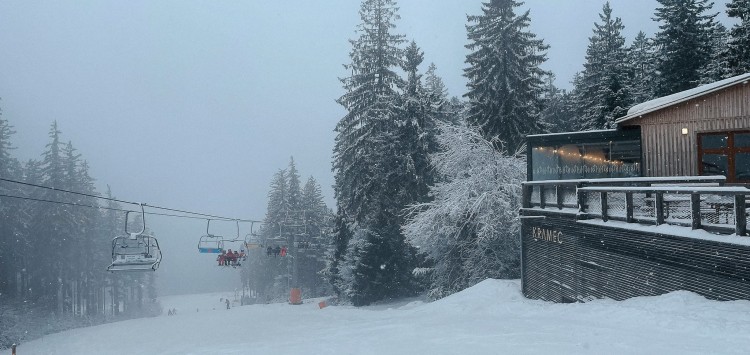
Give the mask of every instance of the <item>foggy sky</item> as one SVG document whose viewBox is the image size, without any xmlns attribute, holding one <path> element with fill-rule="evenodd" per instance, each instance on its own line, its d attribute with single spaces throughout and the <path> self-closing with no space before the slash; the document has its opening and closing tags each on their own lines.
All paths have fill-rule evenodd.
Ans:
<svg viewBox="0 0 750 355">
<path fill-rule="evenodd" d="M 294 156 L 303 181 L 311 174 L 321 183 L 329 207 L 333 207 L 331 161 L 335 125 L 345 111 L 334 101 L 344 93 L 338 79 L 347 75 L 344 69 L 359 20 L 359 0 L 298 1 L 49 1 L 5 0 L 0 5 L 0 108 L 17 132 L 13 137 L 15 155 L 23 160 L 39 159 L 47 142 L 51 121 L 57 120 L 64 142 L 70 140 L 88 162 L 100 192 L 109 184 L 117 198 L 237 218 L 263 219 L 268 188 L 273 172 L 286 167 L 290 156 Z M 481 1 L 455 0 L 401 0 L 397 32 L 415 40 L 426 54 L 422 70 L 434 61 L 452 96 L 461 96 L 465 90 L 466 14 L 479 14 Z M 523 6 L 531 9 L 532 30 L 551 46 L 545 68 L 557 74 L 557 85 L 568 89 L 574 73 L 582 69 L 586 46 L 604 1 L 565 1 L 531 0 Z M 235 270 L 218 270 L 210 256 L 196 254 L 197 238 L 205 232 L 205 222 L 151 216 L 149 222 L 165 250 L 159 281 L 165 292 L 218 288 L 231 289 L 239 284 Z M 657 0 L 615 0 L 611 2 L 614 16 L 622 17 L 629 43 L 640 29 L 650 35 L 658 29 L 652 19 Z M 726 25 L 724 1 L 717 1 L 714 9 Z M 234 233 L 234 225 L 217 226 L 217 233 Z"/>
</svg>

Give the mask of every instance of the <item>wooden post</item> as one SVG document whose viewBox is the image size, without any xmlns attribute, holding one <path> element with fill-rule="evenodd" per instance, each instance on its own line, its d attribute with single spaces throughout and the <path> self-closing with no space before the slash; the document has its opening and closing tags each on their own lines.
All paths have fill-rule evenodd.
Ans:
<svg viewBox="0 0 750 355">
<path fill-rule="evenodd" d="M 16 343 L 12 344 L 12 355 L 16 355 L 16 349 L 17 345 L 15 344 Z"/>
<path fill-rule="evenodd" d="M 735 206 L 735 220 L 736 224 L 735 233 L 739 236 L 746 236 L 747 234 L 746 204 L 745 195 L 735 195 L 734 208 Z"/>
<path fill-rule="evenodd" d="M 601 201 L 601 217 L 604 222 L 608 221 L 608 211 L 607 192 L 603 191 L 601 193 L 600 191 Z"/>
<path fill-rule="evenodd" d="M 540 208 L 543 209 L 545 208 L 545 185 L 539 185 Z"/>
<path fill-rule="evenodd" d="M 692 222 L 692 228 L 693 230 L 701 228 L 701 223 L 700 200 L 700 194 L 694 193 L 691 196 L 691 200 Z"/>
<path fill-rule="evenodd" d="M 663 194 L 663 192 L 657 191 L 655 194 L 655 202 L 656 225 L 660 225 L 664 223 Z"/>
<path fill-rule="evenodd" d="M 581 183 L 577 183 L 576 187 L 577 201 L 579 212 L 582 213 L 587 212 L 586 205 L 586 192 L 579 189 L 583 186 Z"/>
<path fill-rule="evenodd" d="M 522 196 L 522 207 L 525 208 L 531 208 L 531 197 L 533 189 L 533 185 L 523 185 Z"/>
<path fill-rule="evenodd" d="M 626 198 L 626 222 L 628 223 L 632 223 L 634 222 L 634 218 L 633 193 L 631 192 L 626 192 L 625 196 Z"/>
</svg>

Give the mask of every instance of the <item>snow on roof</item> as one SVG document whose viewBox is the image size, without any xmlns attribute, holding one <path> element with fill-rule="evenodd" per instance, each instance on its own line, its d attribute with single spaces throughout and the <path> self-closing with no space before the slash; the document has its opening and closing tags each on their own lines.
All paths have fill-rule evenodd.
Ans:
<svg viewBox="0 0 750 355">
<path fill-rule="evenodd" d="M 577 131 L 565 132 L 553 133 L 539 134 L 535 134 L 527 135 L 527 138 L 540 137 L 556 136 L 567 135 L 583 134 L 598 133 L 604 132 L 605 133 L 610 133 L 617 132 L 617 130 L 615 129 L 605 129 L 601 130 L 597 130 Z"/>
<path fill-rule="evenodd" d="M 744 74 L 701 86 L 688 90 L 651 100 L 634 106 L 629 109 L 627 115 L 615 120 L 618 125 L 629 120 L 649 113 L 667 107 L 726 88 L 740 83 L 747 84 L 750 79 L 750 73 Z"/>
</svg>

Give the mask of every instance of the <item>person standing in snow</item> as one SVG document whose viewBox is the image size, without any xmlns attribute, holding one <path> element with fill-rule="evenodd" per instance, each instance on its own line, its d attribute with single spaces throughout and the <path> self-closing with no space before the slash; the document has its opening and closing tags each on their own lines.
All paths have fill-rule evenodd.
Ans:
<svg viewBox="0 0 750 355">
<path fill-rule="evenodd" d="M 226 308 L 226 309 L 230 309 L 230 302 L 228 298 L 226 300 L 225 298 Z"/>
</svg>

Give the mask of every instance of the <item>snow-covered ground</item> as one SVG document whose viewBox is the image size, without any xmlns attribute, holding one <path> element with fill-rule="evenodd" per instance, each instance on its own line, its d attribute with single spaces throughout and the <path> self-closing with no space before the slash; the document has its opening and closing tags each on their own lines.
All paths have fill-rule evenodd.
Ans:
<svg viewBox="0 0 750 355">
<path fill-rule="evenodd" d="M 77 354 L 273 354 L 532 354 L 746 354 L 750 352 L 750 301 L 716 302 L 688 292 L 676 292 L 661 296 L 636 298 L 624 301 L 598 300 L 583 304 L 556 304 L 525 299 L 521 294 L 519 281 L 487 280 L 469 289 L 433 303 L 414 301 L 358 308 L 347 306 L 318 307 L 317 300 L 308 300 L 303 305 L 273 304 L 227 308 L 220 298 L 233 297 L 232 293 L 168 297 L 161 300 L 165 310 L 176 307 L 178 315 L 126 321 L 54 334 L 19 346 L 17 355 Z"/>
</svg>

